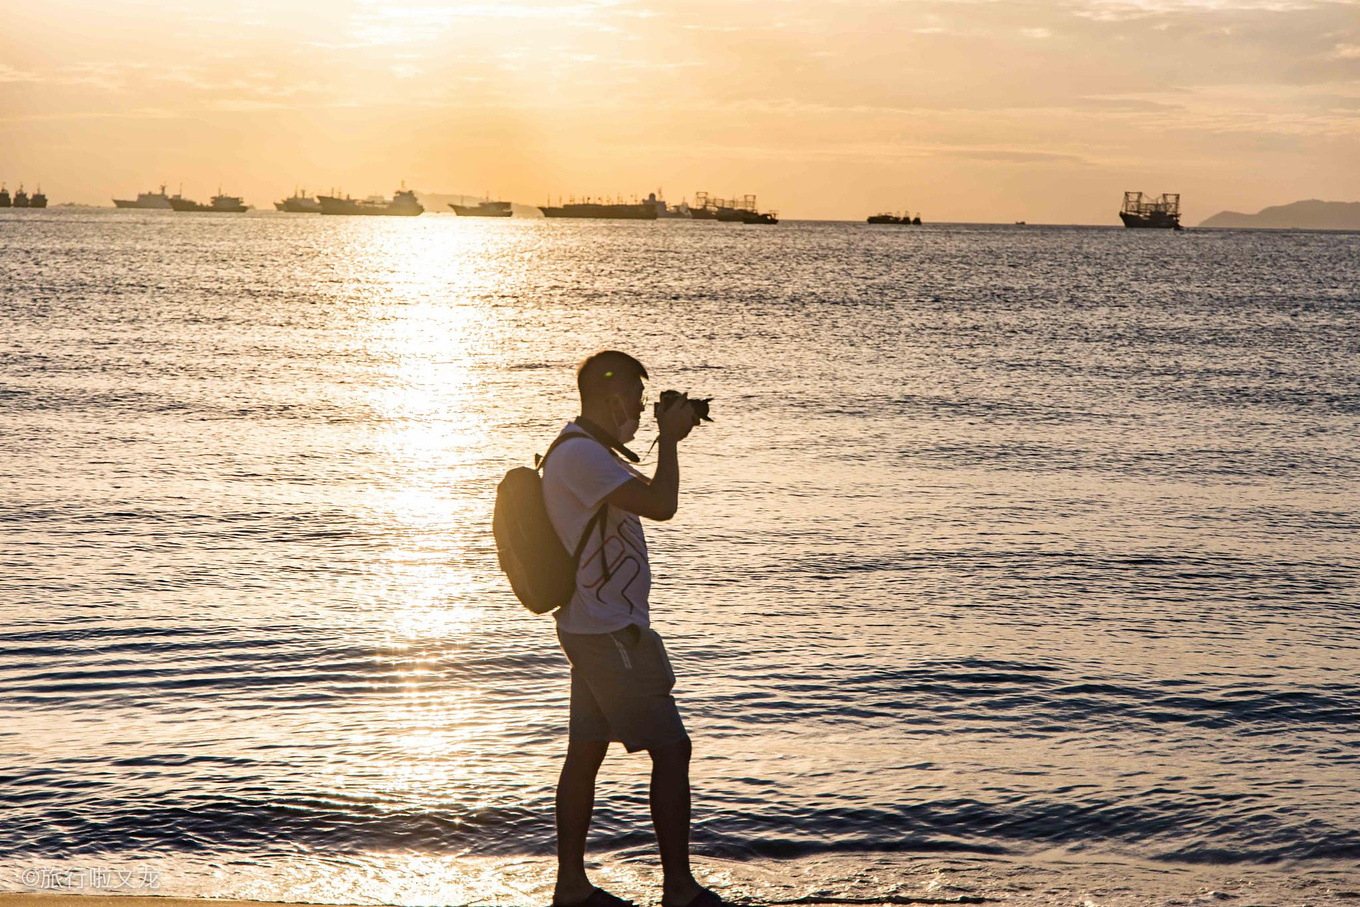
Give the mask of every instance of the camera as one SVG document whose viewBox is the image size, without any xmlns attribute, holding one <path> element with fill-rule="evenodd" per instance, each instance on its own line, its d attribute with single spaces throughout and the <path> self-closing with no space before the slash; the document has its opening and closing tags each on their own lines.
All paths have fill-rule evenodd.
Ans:
<svg viewBox="0 0 1360 907">
<path fill-rule="evenodd" d="M 692 398 L 688 400 L 697 419 L 704 421 L 713 421 L 709 415 L 711 398 Z M 683 396 L 681 392 L 673 390 L 666 390 L 661 393 L 659 401 L 661 410 L 668 408 L 674 401 Z"/>
</svg>

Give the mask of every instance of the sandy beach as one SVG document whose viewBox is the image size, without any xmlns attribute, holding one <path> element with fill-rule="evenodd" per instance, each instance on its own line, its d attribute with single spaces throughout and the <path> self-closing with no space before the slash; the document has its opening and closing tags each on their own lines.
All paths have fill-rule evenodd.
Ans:
<svg viewBox="0 0 1360 907">
<path fill-rule="evenodd" d="M 197 898 L 147 897 L 103 894 L 37 893 L 0 893 L 0 907 L 74 907 L 203 907 L 206 903 L 216 907 L 285 907 L 281 904 L 257 901 Z"/>
</svg>

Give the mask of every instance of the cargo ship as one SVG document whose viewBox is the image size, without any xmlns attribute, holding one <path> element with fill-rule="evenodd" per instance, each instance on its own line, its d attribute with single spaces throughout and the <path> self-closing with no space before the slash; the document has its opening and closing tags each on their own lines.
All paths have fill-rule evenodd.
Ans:
<svg viewBox="0 0 1360 907">
<path fill-rule="evenodd" d="M 48 203 L 48 199 L 39 186 L 33 195 L 29 198 L 29 207 L 35 209 L 45 209 Z"/>
<path fill-rule="evenodd" d="M 488 199 L 471 206 L 466 205 L 448 204 L 459 217 L 512 217 L 512 203 L 508 201 L 492 201 Z"/>
<path fill-rule="evenodd" d="M 1123 205 L 1119 216 L 1127 228 L 1157 228 L 1181 230 L 1179 193 L 1171 194 L 1162 194 L 1156 201 L 1150 196 L 1145 197 L 1142 192 L 1125 192 Z"/>
<path fill-rule="evenodd" d="M 405 189 L 404 185 L 395 193 L 391 201 L 381 196 L 371 196 L 361 200 L 352 199 L 348 196 L 341 198 L 334 196 L 319 196 L 320 212 L 324 215 L 407 216 L 417 216 L 425 211 L 416 198 L 414 191 Z"/>
<path fill-rule="evenodd" d="M 170 198 L 166 193 L 166 188 L 163 183 L 157 193 L 147 192 L 139 193 L 135 200 L 113 198 L 115 206 L 119 208 L 155 209 L 171 210 L 172 206 Z"/>
<path fill-rule="evenodd" d="M 221 194 L 219 189 L 219 194 L 212 197 L 210 204 L 206 205 L 189 200 L 177 195 L 169 199 L 172 209 L 178 212 L 204 212 L 241 213 L 246 211 L 247 207 L 241 197 L 230 196 Z"/>
<path fill-rule="evenodd" d="M 26 208 L 30 207 L 30 200 L 28 195 L 24 189 L 22 182 L 13 197 L 12 207 L 17 208 Z"/>
<path fill-rule="evenodd" d="M 922 224 L 918 213 L 914 218 L 909 214 L 896 215 L 887 212 L 869 216 L 866 223 L 873 224 L 916 225 Z"/>
<path fill-rule="evenodd" d="M 645 202 L 628 204 L 611 201 L 594 202 L 588 197 L 582 202 L 575 202 L 573 197 L 567 204 L 538 206 L 547 218 L 623 219 L 655 220 L 658 215 L 656 205 Z"/>
<path fill-rule="evenodd" d="M 318 201 L 303 190 L 295 190 L 295 195 L 273 203 L 277 211 L 291 213 L 320 213 L 321 207 Z"/>
<path fill-rule="evenodd" d="M 8 190 L 0 183 L 0 208 L 8 208 L 12 207 L 12 199 Z"/>
</svg>

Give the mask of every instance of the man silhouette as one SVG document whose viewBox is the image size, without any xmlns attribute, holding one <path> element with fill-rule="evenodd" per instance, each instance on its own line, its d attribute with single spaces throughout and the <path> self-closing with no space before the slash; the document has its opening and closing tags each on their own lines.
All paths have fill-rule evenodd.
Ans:
<svg viewBox="0 0 1360 907">
<path fill-rule="evenodd" d="M 667 521 L 677 510 L 679 482 L 678 445 L 698 421 L 686 397 L 656 411 L 659 432 L 657 468 L 650 480 L 621 459 L 638 460 L 624 445 L 635 437 L 645 405 L 646 368 L 631 355 L 611 350 L 590 355 L 577 370 L 582 413 L 562 430 L 569 440 L 559 444 L 544 466 L 543 491 L 549 518 L 569 552 L 588 529 L 591 537 L 582 552 L 575 593 L 569 605 L 556 612 L 558 638 L 571 666 L 569 743 L 556 794 L 558 868 L 553 907 L 631 907 L 628 902 L 592 885 L 583 865 L 597 773 L 612 740 L 621 742 L 629 753 L 646 750 L 652 759 L 650 806 L 663 868 L 662 907 L 719 907 L 721 898 L 695 881 L 689 863 L 690 793 L 688 771 L 692 746 L 671 693 L 675 680 L 660 636 L 650 628 L 648 599 L 651 575 L 640 518 Z M 603 506 L 603 518 L 592 520 Z"/>
</svg>

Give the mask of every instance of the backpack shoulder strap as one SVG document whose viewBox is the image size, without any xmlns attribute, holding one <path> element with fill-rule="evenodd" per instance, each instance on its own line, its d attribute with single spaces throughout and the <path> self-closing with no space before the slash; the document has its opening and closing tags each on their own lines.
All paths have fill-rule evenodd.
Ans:
<svg viewBox="0 0 1360 907">
<path fill-rule="evenodd" d="M 592 516 L 583 530 L 573 555 L 573 561 L 578 567 L 585 548 L 588 542 L 591 531 L 598 525 L 601 531 L 601 538 L 603 543 L 605 528 L 605 516 L 608 505 L 603 503 Z M 608 577 L 608 567 L 605 563 L 605 572 Z"/>
<path fill-rule="evenodd" d="M 589 434 L 583 432 L 559 435 L 550 445 L 546 452 L 542 455 L 535 455 L 535 470 L 543 471 L 548 457 L 558 446 L 567 441 L 578 438 L 592 438 Z"/>
<path fill-rule="evenodd" d="M 608 508 L 607 502 L 602 502 L 583 530 L 573 553 L 573 564 L 578 568 L 592 530 L 598 526 L 602 549 L 601 555 L 603 572 L 607 583 L 611 575 L 603 549 L 607 528 L 606 516 Z M 561 443 L 578 438 L 586 438 L 598 442 L 589 432 L 582 431 L 559 435 L 542 456 L 536 456 L 535 469 L 540 471 L 544 469 L 548 457 Z"/>
</svg>

